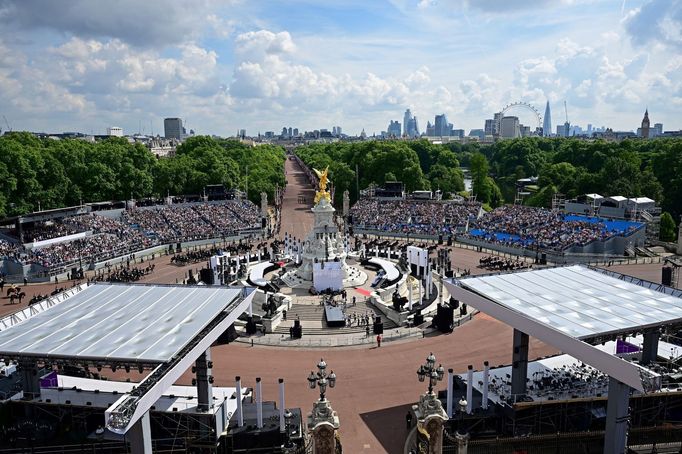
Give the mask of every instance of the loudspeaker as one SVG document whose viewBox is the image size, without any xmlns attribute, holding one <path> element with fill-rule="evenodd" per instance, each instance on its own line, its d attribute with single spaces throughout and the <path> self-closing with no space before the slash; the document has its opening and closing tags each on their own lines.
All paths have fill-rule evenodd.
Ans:
<svg viewBox="0 0 682 454">
<path fill-rule="evenodd" d="M 438 236 L 438 244 L 441 245 L 443 244 L 443 236 L 442 234 Z"/>
<path fill-rule="evenodd" d="M 669 266 L 666 266 L 662 268 L 662 284 L 666 286 L 671 286 L 672 284 L 672 276 L 673 268 Z"/>
<path fill-rule="evenodd" d="M 449 237 L 448 235 L 447 244 L 448 246 L 452 246 L 453 242 L 453 239 L 451 234 Z"/>
<path fill-rule="evenodd" d="M 542 265 L 546 265 L 547 263 L 547 258 L 546 253 L 542 253 L 540 259 L 540 264 Z"/>
<path fill-rule="evenodd" d="M 176 252 L 180 252 L 182 251 L 182 247 L 180 242 L 178 242 L 176 246 Z"/>
<path fill-rule="evenodd" d="M 301 338 L 302 336 L 302 327 L 299 320 L 298 319 L 294 321 L 294 325 L 292 328 L 292 337 L 296 339 Z"/>
<path fill-rule="evenodd" d="M 254 321 L 252 316 L 247 317 L 247 323 L 245 329 L 246 329 L 246 333 L 250 335 L 255 334 L 257 331 L 257 327 L 255 321 Z"/>
<path fill-rule="evenodd" d="M 267 227 L 267 220 L 266 218 L 262 218 L 261 223 L 261 228 L 263 228 L 263 229 Z"/>
<path fill-rule="evenodd" d="M 421 309 L 416 311 L 413 321 L 414 321 L 414 325 L 416 326 L 420 325 L 424 323 L 424 317 L 421 313 Z"/>
<path fill-rule="evenodd" d="M 454 310 L 451 306 L 447 305 L 438 305 L 436 317 L 434 321 L 434 324 L 437 329 L 442 332 L 451 332 L 454 327 Z"/>
<path fill-rule="evenodd" d="M 213 271 L 209 268 L 204 268 L 200 270 L 200 280 L 206 284 L 207 285 L 213 285 L 215 284 Z"/>
<path fill-rule="evenodd" d="M 383 334 L 383 322 L 382 322 L 380 317 L 376 316 L 373 326 L 373 332 L 375 335 L 379 335 Z"/>
</svg>

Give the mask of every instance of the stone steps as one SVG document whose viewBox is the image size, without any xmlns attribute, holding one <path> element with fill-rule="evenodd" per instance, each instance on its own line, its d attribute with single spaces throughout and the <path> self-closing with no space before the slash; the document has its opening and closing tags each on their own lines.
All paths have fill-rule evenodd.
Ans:
<svg viewBox="0 0 682 454">
<path fill-rule="evenodd" d="M 355 324 L 351 327 L 327 327 L 324 318 L 324 307 L 320 305 L 315 305 L 293 304 L 287 314 L 287 320 L 282 322 L 273 333 L 289 335 L 289 329 L 297 318 L 301 321 L 304 334 L 330 335 L 339 334 L 363 334 L 367 331 L 365 325 L 359 326 Z M 355 306 L 347 305 L 345 310 L 346 314 L 355 314 L 364 317 L 366 313 L 381 315 L 385 330 L 396 329 L 397 325 L 382 314 L 363 302 L 357 302 Z M 372 328 L 372 317 L 370 317 L 370 331 Z"/>
</svg>

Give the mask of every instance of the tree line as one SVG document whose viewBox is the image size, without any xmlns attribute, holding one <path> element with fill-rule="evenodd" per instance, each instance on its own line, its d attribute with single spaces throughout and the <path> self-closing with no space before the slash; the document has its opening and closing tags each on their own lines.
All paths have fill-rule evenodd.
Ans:
<svg viewBox="0 0 682 454">
<path fill-rule="evenodd" d="M 191 137 L 178 146 L 175 157 L 158 159 L 148 148 L 139 143 L 130 144 L 126 139 L 114 137 L 94 143 L 76 139 L 58 140 L 38 138 L 27 132 L 11 132 L 0 137 L 0 216 L 19 215 L 38 210 L 77 205 L 81 203 L 154 197 L 161 198 L 167 195 L 200 195 L 207 184 L 222 184 L 228 189 L 245 189 L 248 179 L 248 198 L 258 204 L 262 191 L 273 201 L 276 185 L 283 187 L 285 183 L 283 169 L 285 154 L 281 147 L 267 145 L 251 147 L 234 140 L 216 139 L 206 136 Z"/>
<path fill-rule="evenodd" d="M 675 225 L 671 220 L 678 220 L 682 214 L 682 139 L 662 138 L 651 140 L 625 140 L 618 142 L 599 140 L 590 141 L 568 138 L 520 138 L 487 145 L 471 143 L 430 144 L 427 140 L 316 144 L 297 148 L 296 152 L 307 165 L 318 168 L 330 167 L 330 180 L 336 185 L 335 202 L 340 203 L 343 191 L 348 189 L 353 201 L 357 199 L 356 178 L 360 190 L 372 184 L 381 185 L 388 181 L 403 181 L 407 191 L 440 189 L 445 193 L 457 193 L 464 189 L 460 166 L 470 168 L 472 183 L 472 193 L 483 203 L 491 207 L 514 202 L 517 190 L 517 180 L 528 177 L 539 177 L 531 195 L 524 200 L 526 205 L 550 207 L 553 195 L 560 192 L 567 200 L 588 193 L 598 193 L 604 196 L 621 195 L 627 197 L 645 196 L 654 199 L 668 214 L 663 216 L 662 233 L 674 231 Z"/>
<path fill-rule="evenodd" d="M 407 191 L 424 190 L 440 190 L 445 193 L 458 192 L 464 190 L 463 176 L 458 159 L 453 151 L 439 145 L 434 145 L 425 140 L 416 141 L 371 141 L 351 143 L 343 142 L 328 144 L 313 144 L 296 148 L 296 154 L 310 167 L 321 169 L 329 166 L 330 179 L 335 189 L 335 204 L 341 204 L 344 190 L 348 190 L 353 203 L 358 197 L 358 191 L 366 188 L 372 184 L 382 186 L 387 182 L 399 181 L 403 183 Z"/>
</svg>

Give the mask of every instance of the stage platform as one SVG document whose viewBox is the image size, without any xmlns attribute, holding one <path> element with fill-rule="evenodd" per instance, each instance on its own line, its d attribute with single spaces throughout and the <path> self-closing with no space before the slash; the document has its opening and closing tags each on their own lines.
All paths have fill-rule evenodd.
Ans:
<svg viewBox="0 0 682 454">
<path fill-rule="evenodd" d="M 341 307 L 337 306 L 332 306 L 331 304 L 325 303 L 324 306 L 325 316 L 325 320 L 328 327 L 343 327 L 346 323 L 346 319 L 343 311 Z"/>
</svg>

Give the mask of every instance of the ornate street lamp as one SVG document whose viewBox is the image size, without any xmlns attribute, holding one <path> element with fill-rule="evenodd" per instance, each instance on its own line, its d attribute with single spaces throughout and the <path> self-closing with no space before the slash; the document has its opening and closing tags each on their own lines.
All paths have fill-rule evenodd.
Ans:
<svg viewBox="0 0 682 454">
<path fill-rule="evenodd" d="M 426 363 L 420 366 L 417 372 L 418 378 L 420 382 L 424 382 L 427 378 L 429 379 L 428 394 L 433 394 L 433 389 L 437 384 L 437 383 L 443 379 L 445 371 L 442 364 L 435 368 L 436 359 L 432 351 L 426 359 Z"/>
<path fill-rule="evenodd" d="M 327 364 L 322 358 L 317 365 L 318 371 L 316 374 L 313 370 L 307 378 L 311 390 L 319 386 L 320 392 L 320 399 L 321 401 L 325 400 L 325 395 L 328 385 L 330 389 L 335 387 L 336 379 L 336 375 L 332 370 L 329 374 L 326 372 Z"/>
</svg>

